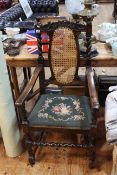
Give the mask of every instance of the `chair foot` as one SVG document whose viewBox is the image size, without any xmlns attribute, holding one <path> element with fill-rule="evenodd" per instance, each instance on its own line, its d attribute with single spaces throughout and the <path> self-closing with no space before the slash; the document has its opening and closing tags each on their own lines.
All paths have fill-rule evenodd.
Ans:
<svg viewBox="0 0 117 175">
<path fill-rule="evenodd" d="M 89 168 L 91 169 L 95 168 L 96 164 L 96 153 L 94 151 L 90 153 L 89 164 Z"/>
<path fill-rule="evenodd" d="M 33 156 L 29 156 L 29 162 L 32 167 L 35 163 L 35 157 Z"/>
<path fill-rule="evenodd" d="M 28 159 L 31 166 L 33 166 L 35 163 L 35 155 L 34 151 L 32 147 L 33 147 L 32 144 L 29 144 L 28 147 L 28 152 L 29 158 Z"/>
</svg>

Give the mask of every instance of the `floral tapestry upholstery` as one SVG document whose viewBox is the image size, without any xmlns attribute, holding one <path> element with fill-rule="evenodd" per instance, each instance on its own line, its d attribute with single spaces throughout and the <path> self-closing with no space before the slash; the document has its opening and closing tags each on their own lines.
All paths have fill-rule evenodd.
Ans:
<svg viewBox="0 0 117 175">
<path fill-rule="evenodd" d="M 70 127 L 76 129 L 76 128 L 80 129 L 90 129 L 91 127 L 92 116 L 89 104 L 89 98 L 85 96 L 76 96 L 64 95 L 60 95 L 44 94 L 46 95 L 42 95 L 39 100 L 28 119 L 30 125 L 37 125 L 37 124 L 41 126 L 48 125 L 46 126 L 65 127 Z"/>
</svg>

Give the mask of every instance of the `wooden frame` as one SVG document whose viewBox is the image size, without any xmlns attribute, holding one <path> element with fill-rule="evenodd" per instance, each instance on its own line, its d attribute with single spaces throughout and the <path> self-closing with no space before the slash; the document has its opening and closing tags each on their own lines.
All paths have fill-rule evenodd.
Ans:
<svg viewBox="0 0 117 175">
<path fill-rule="evenodd" d="M 90 45 L 90 41 L 89 43 L 90 38 L 88 38 L 87 49 L 86 71 L 85 92 L 86 95 L 89 95 L 91 103 L 91 106 L 93 113 L 95 116 L 92 121 L 92 124 L 90 129 L 83 130 L 78 128 L 66 127 L 44 126 L 46 125 L 42 126 L 36 125 L 37 126 L 30 125 L 26 114 L 25 105 L 26 100 L 28 100 L 33 96 L 38 94 L 39 92 L 39 96 L 44 93 L 46 89 L 46 85 L 47 85 L 52 82 L 59 85 L 60 86 L 62 86 L 62 84 L 57 82 L 55 77 L 53 74 L 53 70 L 52 72 L 52 76 L 49 81 L 45 81 L 44 74 L 44 62 L 40 62 L 38 66 L 36 68 L 26 87 L 18 99 L 17 98 L 16 105 L 17 107 L 20 112 L 21 118 L 21 123 L 24 129 L 25 134 L 26 136 L 26 140 L 25 140 L 27 145 L 29 156 L 29 161 L 32 166 L 35 162 L 35 152 L 33 149 L 34 146 L 55 146 L 59 147 L 64 146 L 62 147 L 84 148 L 88 148 L 90 152 L 90 158 L 89 165 L 91 168 L 94 166 L 95 160 L 94 141 L 93 137 L 95 136 L 96 138 L 96 127 L 95 129 L 96 124 L 97 112 L 99 108 L 99 104 L 95 87 L 95 83 L 93 78 L 94 74 L 92 69 L 90 65 L 90 50 L 88 46 Z M 85 144 L 63 143 L 43 142 L 42 137 L 42 133 L 40 137 L 40 133 L 52 131 L 56 131 L 62 132 L 79 133 L 84 135 L 85 140 Z M 49 23 L 45 25 L 38 26 L 38 29 L 42 31 L 46 31 L 49 33 L 50 39 L 50 46 L 51 44 L 51 40 L 53 40 L 53 32 L 60 27 L 64 27 L 69 29 L 73 31 L 73 35 L 75 36 L 75 41 L 77 45 L 77 49 L 79 54 L 78 42 L 78 38 L 77 38 L 81 31 L 86 32 L 87 35 L 90 36 L 87 31 L 87 27 L 86 26 L 67 21 L 60 21 L 53 23 Z M 77 68 L 75 74 L 75 78 L 71 84 L 68 83 L 67 86 L 71 86 L 72 87 L 77 86 L 82 84 L 76 75 L 76 73 L 78 69 L 79 64 L 77 64 Z M 39 76 L 40 88 L 32 94 L 32 91 L 36 81 Z M 49 48 L 49 65 L 52 71 L 51 62 L 51 45 Z M 37 134 L 38 130 L 40 138 L 38 142 L 35 138 L 35 130 Z"/>
</svg>

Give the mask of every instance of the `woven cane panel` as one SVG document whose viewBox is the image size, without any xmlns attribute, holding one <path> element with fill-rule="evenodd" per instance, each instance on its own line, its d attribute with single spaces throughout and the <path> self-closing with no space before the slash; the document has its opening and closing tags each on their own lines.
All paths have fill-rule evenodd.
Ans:
<svg viewBox="0 0 117 175">
<path fill-rule="evenodd" d="M 71 30 L 67 28 L 58 28 L 54 33 L 52 42 L 51 57 L 51 61 L 53 72 L 57 82 L 63 84 L 68 84 L 72 82 L 74 78 L 76 72 L 77 64 L 77 49 L 75 39 L 72 30 Z"/>
</svg>

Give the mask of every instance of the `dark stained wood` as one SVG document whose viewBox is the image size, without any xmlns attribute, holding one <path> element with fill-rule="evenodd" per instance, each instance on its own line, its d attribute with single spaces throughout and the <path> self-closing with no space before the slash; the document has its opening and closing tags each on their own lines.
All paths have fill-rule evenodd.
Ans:
<svg viewBox="0 0 117 175">
<path fill-rule="evenodd" d="M 94 67 L 117 67 L 117 59 L 115 59 L 111 56 L 108 55 L 107 60 L 106 57 L 103 59 L 99 58 L 101 59 L 97 59 L 97 57 L 96 57 L 92 59 L 91 60 L 91 66 Z M 9 61 L 7 61 L 7 65 L 14 67 L 36 67 L 38 65 L 38 61 L 34 61 L 30 60 L 26 61 L 25 59 L 24 61 L 18 60 L 18 61 L 16 60 L 15 62 Z M 81 67 L 85 67 L 86 65 L 86 60 L 82 58 L 80 61 L 80 65 Z M 46 67 L 50 67 L 49 66 L 48 60 L 45 60 L 44 66 Z"/>
<path fill-rule="evenodd" d="M 27 98 L 29 94 L 32 90 L 38 77 L 40 72 L 41 72 L 41 68 L 43 67 L 40 66 L 38 67 L 36 67 L 34 72 L 32 76 L 27 84 L 25 89 L 24 90 L 21 94 L 19 98 L 17 99 L 16 104 L 18 106 L 24 105 L 23 104 L 24 102 Z"/>
<path fill-rule="evenodd" d="M 15 89 L 14 94 L 15 92 L 15 98 L 17 99 L 18 98 L 20 94 L 20 90 L 19 89 L 17 76 L 16 69 L 14 67 L 10 67 L 10 71 L 9 71 L 12 76 L 11 77 L 13 84 L 13 88 Z"/>
<path fill-rule="evenodd" d="M 13 60 L 15 61 L 11 60 L 7 60 L 6 59 L 7 63 L 8 66 L 17 67 L 36 67 L 38 65 L 38 61 L 36 60 L 29 60 L 31 59 L 27 60 L 23 59 L 25 60 Z"/>
<path fill-rule="evenodd" d="M 35 70 L 26 87 L 17 100 L 15 104 L 18 108 L 20 112 L 22 124 L 25 135 L 25 140 L 27 147 L 29 158 L 29 163 L 32 165 L 36 164 L 35 163 L 35 154 L 34 147 L 36 146 L 47 147 L 47 146 L 54 147 L 60 147 L 83 148 L 88 149 L 89 153 L 89 167 L 92 168 L 94 167 L 95 157 L 95 146 L 93 137 L 97 137 L 96 132 L 96 128 L 94 125 L 96 126 L 97 122 L 96 117 L 98 116 L 93 117 L 91 126 L 88 128 L 83 129 L 79 127 L 75 127 L 71 126 L 67 127 L 61 126 L 63 127 L 57 126 L 39 125 L 38 123 L 34 125 L 30 123 L 27 119 L 27 117 L 25 107 L 25 101 L 27 100 L 28 96 L 32 90 L 39 75 L 39 79 L 40 93 L 41 94 L 45 92 L 45 87 L 51 83 L 58 84 L 61 89 L 65 86 L 63 85 L 73 88 L 73 86 L 79 86 L 81 87 L 85 83 L 81 81 L 77 74 L 79 66 L 80 66 L 79 61 L 80 56 L 79 53 L 78 41 L 77 39 L 79 35 L 82 31 L 86 33 L 88 37 L 87 41 L 86 39 L 87 45 L 87 60 L 88 60 L 86 64 L 87 68 L 87 79 L 88 85 L 84 86 L 83 90 L 90 88 L 89 93 L 91 97 L 91 106 L 96 109 L 100 108 L 99 107 L 95 88 L 93 78 L 92 69 L 88 66 L 90 66 L 90 53 L 91 47 L 90 48 L 91 33 L 90 35 L 91 30 L 86 30 L 86 26 L 84 25 L 79 25 L 79 24 L 67 21 L 58 21 L 60 22 L 50 23 L 45 25 L 39 26 L 39 30 L 42 32 L 43 31 L 48 32 L 50 41 L 49 50 L 49 57 L 48 57 L 51 73 L 50 81 L 45 81 L 45 78 L 43 66 L 41 68 L 41 65 L 35 69 Z M 73 60 L 72 59 L 73 63 L 68 69 L 68 65 L 66 61 L 60 60 L 64 62 L 61 62 L 61 66 L 67 68 L 64 70 L 63 68 L 63 74 L 71 70 L 71 68 L 75 67 L 71 81 L 71 82 L 67 81 L 63 82 L 63 80 L 59 82 L 56 77 L 53 68 L 52 61 L 52 57 L 53 55 L 51 51 L 54 47 L 51 47 L 52 43 L 54 39 L 54 31 L 58 31 L 59 27 L 61 29 L 62 26 L 66 31 L 72 31 L 70 33 L 71 45 L 68 44 L 68 49 L 62 50 L 64 54 L 69 49 L 71 51 L 70 55 L 74 51 L 71 46 L 75 44 L 77 52 L 76 51 L 76 56 Z M 47 132 L 61 132 L 66 134 L 68 132 L 76 134 L 81 133 L 84 137 L 85 142 L 76 143 L 72 142 L 73 143 L 65 143 L 49 142 L 37 141 L 37 139 L 35 139 L 35 133 L 40 132 L 38 131 Z M 62 43 L 64 43 L 64 37 L 66 42 L 66 36 L 67 32 L 63 32 L 62 35 L 61 40 L 63 39 Z M 59 59 L 55 61 L 59 61 L 60 59 L 61 58 L 57 57 Z M 57 71 L 57 77 L 59 74 L 57 69 Z M 68 80 L 69 76 L 65 79 Z M 59 76 L 62 76 L 61 72 Z M 67 60 L 65 59 L 63 55 L 63 59 Z M 70 43 L 70 40 L 67 42 Z M 41 48 L 40 51 L 41 53 Z M 55 67 L 56 68 L 57 64 Z"/>
<path fill-rule="evenodd" d="M 117 60 L 112 58 L 111 56 L 110 59 L 103 59 L 105 60 L 93 58 L 91 61 L 91 66 L 94 67 L 117 67 Z M 81 60 L 81 65 L 80 63 L 81 67 L 85 67 L 86 65 L 86 61 L 85 60 Z"/>
</svg>

